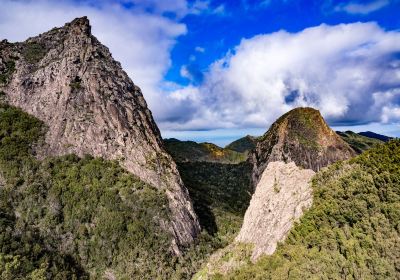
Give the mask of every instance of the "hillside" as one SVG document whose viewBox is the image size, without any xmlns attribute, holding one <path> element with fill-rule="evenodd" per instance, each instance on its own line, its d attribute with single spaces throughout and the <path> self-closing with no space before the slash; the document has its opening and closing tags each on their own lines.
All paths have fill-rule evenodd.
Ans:
<svg viewBox="0 0 400 280">
<path fill-rule="evenodd" d="M 376 145 L 383 143 L 383 141 L 372 137 L 364 136 L 361 134 L 356 133 L 351 131 L 339 132 L 341 131 L 336 131 L 336 132 L 345 142 L 349 144 L 351 148 L 359 154 L 375 146 Z"/>
<path fill-rule="evenodd" d="M 68 155 L 37 160 L 33 155 L 33 148 L 44 138 L 45 128 L 42 122 L 14 107 L 2 104 L 0 110 L 0 245 L 0 279 L 97 279 L 101 278 L 112 279 L 188 279 L 207 254 L 216 246 L 210 238 L 194 247 L 184 250 L 180 257 L 175 256 L 170 247 L 174 236 L 162 225 L 170 219 L 167 195 L 121 168 L 117 162 L 89 156 L 81 158 L 74 155 Z"/>
<path fill-rule="evenodd" d="M 228 149 L 242 153 L 248 152 L 246 153 L 248 153 L 255 148 L 257 140 L 257 137 L 256 137 L 248 135 L 246 136 L 234 141 L 226 146 L 225 148 Z"/>
<path fill-rule="evenodd" d="M 176 162 L 209 162 L 230 163 L 234 164 L 239 163 L 244 161 L 248 158 L 245 153 L 239 152 L 226 148 L 222 148 L 214 144 L 210 143 L 199 143 L 192 141 L 181 141 L 173 138 L 171 139 L 164 139 L 164 144 L 166 149 Z"/>
<path fill-rule="evenodd" d="M 363 132 L 357 133 L 360 135 L 371 138 L 383 141 L 383 142 L 387 142 L 394 138 L 383 135 L 375 133 L 370 131 L 365 131 L 367 132 Z"/>
<path fill-rule="evenodd" d="M 41 120 L 47 127 L 43 143 L 34 150 L 40 158 L 73 154 L 82 157 L 89 155 L 110 160 L 116 160 L 128 171 L 148 184 L 165 193 L 168 199 L 170 220 L 163 222 L 165 229 L 173 235 L 172 246 L 176 254 L 180 253 L 181 248 L 192 243 L 200 232 L 199 224 L 186 189 L 182 182 L 174 162 L 170 156 L 164 149 L 162 139 L 158 128 L 138 86 L 136 86 L 121 67 L 120 63 L 114 60 L 108 48 L 100 43 L 92 34 L 89 20 L 85 17 L 76 19 L 60 28 L 56 28 L 20 43 L 10 43 L 5 40 L 0 42 L 0 88 L 4 100 Z"/>
<path fill-rule="evenodd" d="M 223 276 L 219 274 L 218 270 L 214 270 L 214 275 L 207 278 L 205 270 L 198 274 L 199 279 L 355 279 L 398 279 L 400 275 L 400 235 L 399 230 L 400 210 L 400 190 L 399 186 L 400 178 L 400 140 L 394 140 L 386 144 L 377 146 L 346 162 L 335 164 L 317 174 L 313 181 L 313 205 L 291 231 L 285 243 L 281 244 L 273 255 L 263 257 L 253 264 L 246 259 L 246 249 L 241 249 L 241 255 L 237 255 L 243 265 L 232 270 Z M 222 261 L 229 264 L 232 253 Z M 216 263 L 214 269 L 223 266 Z"/>
</svg>

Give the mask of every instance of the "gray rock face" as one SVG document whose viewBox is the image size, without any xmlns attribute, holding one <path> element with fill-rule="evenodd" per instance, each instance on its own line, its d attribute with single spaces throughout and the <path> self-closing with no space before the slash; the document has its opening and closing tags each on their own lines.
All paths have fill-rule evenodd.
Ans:
<svg viewBox="0 0 400 280">
<path fill-rule="evenodd" d="M 237 242 L 252 243 L 254 247 L 251 257 L 253 261 L 263 254 L 270 255 L 275 251 L 278 243 L 284 240 L 295 222 L 302 216 L 303 212 L 311 206 L 312 202 L 312 190 L 310 181 L 315 173 L 312 169 L 301 169 L 293 162 L 288 163 L 280 162 L 270 162 L 264 171 L 254 193 L 249 206 L 245 214 L 243 225 L 236 239 Z"/>
<path fill-rule="evenodd" d="M 57 28 L 21 43 L 11 44 L 4 40 L 0 42 L 0 91 L 5 93 L 7 101 L 42 120 L 48 127 L 45 141 L 46 145 L 38 150 L 38 156 L 58 155 L 74 153 L 80 156 L 87 154 L 113 160 L 119 160 L 124 167 L 147 183 L 166 191 L 171 212 L 171 222 L 165 225 L 173 234 L 176 244 L 183 245 L 192 242 L 201 229 L 189 198 L 188 193 L 181 180 L 175 164 L 170 156 L 165 152 L 159 130 L 145 101 L 140 90 L 122 69 L 120 64 L 113 59 L 107 47 L 103 46 L 91 33 L 91 29 L 87 18 L 78 18 L 61 28 Z"/>
</svg>

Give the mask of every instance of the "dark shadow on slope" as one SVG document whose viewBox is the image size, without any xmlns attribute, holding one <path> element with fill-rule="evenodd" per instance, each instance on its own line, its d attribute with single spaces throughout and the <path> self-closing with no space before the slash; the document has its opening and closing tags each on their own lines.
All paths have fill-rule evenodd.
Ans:
<svg viewBox="0 0 400 280">
<path fill-rule="evenodd" d="M 251 196 L 249 188 L 250 184 L 251 167 L 249 163 L 245 162 L 237 164 L 227 164 L 211 162 L 177 162 L 178 168 L 185 185 L 188 189 L 201 225 L 209 234 L 213 235 L 218 234 L 223 237 L 231 234 L 235 234 L 240 227 L 244 214 L 249 204 Z"/>
</svg>

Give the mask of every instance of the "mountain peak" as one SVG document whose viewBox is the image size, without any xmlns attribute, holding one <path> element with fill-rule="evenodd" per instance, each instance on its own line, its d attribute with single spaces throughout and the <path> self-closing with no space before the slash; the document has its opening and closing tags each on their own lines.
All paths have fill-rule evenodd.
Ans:
<svg viewBox="0 0 400 280">
<path fill-rule="evenodd" d="M 259 140 L 253 155 L 254 172 L 253 178 L 257 184 L 260 176 L 269 163 L 274 161 L 293 162 L 300 167 L 316 171 L 338 160 L 348 159 L 356 154 L 348 144 L 343 141 L 327 124 L 318 110 L 308 107 L 300 107 L 292 110 L 281 116 Z"/>
<path fill-rule="evenodd" d="M 253 180 L 255 191 L 245 215 L 242 227 L 235 241 L 255 244 L 252 254 L 253 261 L 263 254 L 271 254 L 277 249 L 277 244 L 285 239 L 294 222 L 298 220 L 303 214 L 304 210 L 309 208 L 312 204 L 312 196 L 311 179 L 316 171 L 336 161 L 348 159 L 356 154 L 326 123 L 318 110 L 306 107 L 294 109 L 280 117 L 260 139 L 257 144 L 252 156 L 253 166 Z"/>
<path fill-rule="evenodd" d="M 76 19 L 60 28 L 55 28 L 38 36 L 30 38 L 24 42 L 14 44 L 3 42 L 4 47 L 0 48 L 0 91 L 4 92 L 5 98 L 11 105 L 18 107 L 44 122 L 48 128 L 45 139 L 45 144 L 36 152 L 42 157 L 53 155 L 75 154 L 81 157 L 86 154 L 111 160 L 118 160 L 122 166 L 145 182 L 159 189 L 165 190 L 168 197 L 171 214 L 171 223 L 166 224 L 167 229 L 173 234 L 175 243 L 179 245 L 185 245 L 193 241 L 200 230 L 198 222 L 189 199 L 188 193 L 181 180 L 175 164 L 169 154 L 165 151 L 159 130 L 140 90 L 121 67 L 120 63 L 114 60 L 108 48 L 100 43 L 91 33 L 90 23 L 87 17 Z"/>
<path fill-rule="evenodd" d="M 70 28 L 70 29 L 75 31 L 80 32 L 87 35 L 91 35 L 91 28 L 89 20 L 86 16 L 82 16 L 84 17 L 76 18 L 72 21 L 71 22 L 66 24 L 65 27 Z"/>
</svg>

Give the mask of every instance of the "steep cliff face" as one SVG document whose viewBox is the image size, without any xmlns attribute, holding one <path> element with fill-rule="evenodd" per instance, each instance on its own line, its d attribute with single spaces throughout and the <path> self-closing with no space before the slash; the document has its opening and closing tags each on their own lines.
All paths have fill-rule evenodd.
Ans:
<svg viewBox="0 0 400 280">
<path fill-rule="evenodd" d="M 294 162 L 287 163 L 281 162 L 271 162 L 264 171 L 251 200 L 250 205 L 246 212 L 243 225 L 236 239 L 239 242 L 250 243 L 254 245 L 252 253 L 252 260 L 256 259 L 263 254 L 272 254 L 276 249 L 278 242 L 283 241 L 292 227 L 294 222 L 298 220 L 302 215 L 304 211 L 310 207 L 312 203 L 312 190 L 310 182 L 315 172 L 310 169 L 301 169 L 296 166 Z"/>
<path fill-rule="evenodd" d="M 37 150 L 38 156 L 59 155 L 73 153 L 81 156 L 88 154 L 118 161 L 128 170 L 144 181 L 166 192 L 171 213 L 171 221 L 164 226 L 174 234 L 177 245 L 189 244 L 199 232 L 200 228 L 186 189 L 181 180 L 175 164 L 170 156 L 165 152 L 160 134 L 141 92 L 122 69 L 120 64 L 113 59 L 107 47 L 103 46 L 92 34 L 88 19 L 84 17 L 76 19 L 61 28 L 57 28 L 21 43 L 9 43 L 5 40 L 0 42 L 0 92 L 9 103 L 22 109 L 43 121 L 48 127 L 44 145 Z"/>
<path fill-rule="evenodd" d="M 274 161 L 293 162 L 300 167 L 317 171 L 326 166 L 339 160 L 343 160 L 348 159 L 356 155 L 353 149 L 338 136 L 325 122 L 318 110 L 311 108 L 296 108 L 281 116 L 271 127 L 258 141 L 252 157 L 253 165 L 253 178 L 254 186 L 256 186 L 263 172 L 269 163 Z"/>
</svg>

